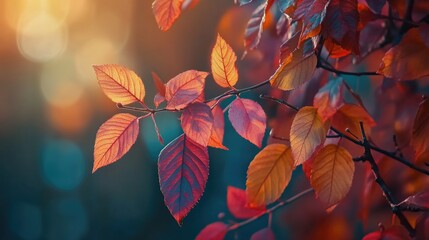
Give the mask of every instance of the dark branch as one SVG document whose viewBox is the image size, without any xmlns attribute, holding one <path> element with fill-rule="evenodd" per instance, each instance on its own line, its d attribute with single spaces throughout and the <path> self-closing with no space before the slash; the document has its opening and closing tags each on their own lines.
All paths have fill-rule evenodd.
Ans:
<svg viewBox="0 0 429 240">
<path fill-rule="evenodd" d="M 380 75 L 379 73 L 375 72 L 351 72 L 343 71 L 327 66 L 320 63 L 320 64 L 317 65 L 318 68 L 321 68 L 334 73 L 341 75 L 345 75 L 362 76 L 376 76 Z"/>
</svg>

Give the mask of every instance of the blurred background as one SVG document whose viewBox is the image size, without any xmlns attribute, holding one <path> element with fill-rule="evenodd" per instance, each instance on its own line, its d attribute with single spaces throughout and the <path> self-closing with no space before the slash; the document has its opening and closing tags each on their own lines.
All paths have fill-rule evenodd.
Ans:
<svg viewBox="0 0 429 240">
<path fill-rule="evenodd" d="M 151 71 L 158 73 L 164 82 L 181 72 L 191 69 L 210 71 L 209 61 L 211 50 L 218 32 L 233 47 L 239 58 L 244 53 L 243 42 L 244 29 L 257 3 L 238 8 L 232 0 L 202 1 L 193 9 L 184 11 L 178 20 L 168 32 L 160 32 L 151 11 L 152 0 L 0 0 L 0 239 L 193 239 L 203 227 L 223 216 L 227 223 L 232 218 L 226 208 L 226 190 L 228 185 L 244 188 L 247 166 L 259 149 L 238 136 L 227 120 L 224 144 L 233 151 L 210 149 L 210 175 L 204 195 L 185 220 L 183 226 L 179 227 L 163 203 L 163 197 L 159 189 L 157 170 L 157 156 L 162 147 L 158 142 L 152 123 L 147 119 L 141 122 L 141 130 L 138 141 L 121 160 L 92 174 L 94 140 L 98 127 L 120 110 L 100 90 L 91 65 L 98 64 L 117 63 L 132 69 L 142 78 L 146 88 L 146 102 L 150 105 L 156 91 L 151 78 Z M 322 206 L 310 195 L 284 211 L 280 211 L 273 216 L 273 228 L 278 238 L 313 239 L 331 235 L 333 239 L 359 239 L 367 230 L 358 218 L 359 209 L 354 207 L 359 198 L 365 170 L 358 166 L 353 189 L 343 204 L 330 215 L 325 214 Z M 240 76 L 238 88 L 266 80 L 275 69 L 279 42 L 268 29 L 258 50 L 249 53 L 245 59 L 237 62 Z M 182 134 L 177 113 L 163 113 L 156 116 L 165 143 Z M 373 85 L 370 78 L 349 79 L 349 84 L 361 95 L 372 113 L 376 112 L 375 97 L 369 90 Z M 370 193 L 379 197 L 374 201 L 377 209 L 385 209 L 374 213 L 377 217 L 369 219 L 369 230 L 377 229 L 378 220 L 389 225 L 391 216 L 379 191 L 370 189 Z M 313 84 L 296 90 L 290 98 L 295 105 L 311 104 L 312 95 L 321 82 L 316 80 Z M 268 225 L 266 217 L 227 236 L 230 238 L 248 239 L 253 232 Z M 309 185 L 298 168 L 284 195 L 291 196 Z M 209 75 L 205 94 L 208 98 L 223 93 Z M 261 102 L 270 117 L 278 110 L 275 105 Z M 243 94 L 247 98 L 258 98 L 260 91 Z M 289 123 L 292 118 L 290 112 L 279 119 Z M 397 93 L 392 93 L 398 103 L 405 98 L 399 98 Z M 382 54 L 373 60 L 377 65 Z M 412 98 L 413 104 L 418 102 L 420 98 Z M 323 75 L 319 72 L 314 75 L 319 79 Z M 413 120 L 401 119 L 408 124 Z M 280 98 L 282 93 L 272 92 Z M 280 134 L 287 136 L 287 129 Z"/>
</svg>

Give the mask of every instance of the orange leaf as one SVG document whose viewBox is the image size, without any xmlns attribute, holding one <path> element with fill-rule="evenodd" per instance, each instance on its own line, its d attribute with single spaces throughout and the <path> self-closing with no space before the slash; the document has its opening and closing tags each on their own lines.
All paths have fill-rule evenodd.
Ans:
<svg viewBox="0 0 429 240">
<path fill-rule="evenodd" d="M 292 53 L 292 57 L 286 58 L 281 64 L 278 68 L 276 72 L 271 76 L 270 81 L 271 85 L 284 91 L 291 90 L 301 85 L 310 80 L 316 67 L 317 62 L 317 58 L 314 53 L 309 55 L 304 53 L 304 46 Z"/>
<path fill-rule="evenodd" d="M 290 148 L 282 144 L 270 144 L 260 151 L 255 157 L 250 164 L 247 171 L 246 192 L 250 207 L 260 207 L 271 203 L 275 201 L 280 197 L 290 180 L 294 166 Z"/>
<path fill-rule="evenodd" d="M 365 132 L 368 136 L 371 131 L 370 127 L 376 126 L 376 123 L 368 113 L 360 106 L 352 104 L 344 104 L 334 115 L 332 118 L 332 126 L 337 129 L 343 132 L 348 128 L 350 132 L 357 136 L 357 137 L 362 138 L 362 135 L 360 125 L 360 121 L 362 121 L 364 126 Z M 350 133 L 345 133 L 348 134 Z"/>
<path fill-rule="evenodd" d="M 393 78 L 399 80 L 412 80 L 429 75 L 429 69 L 427 64 L 429 61 L 429 48 L 425 44 L 421 38 L 418 29 L 410 29 L 405 35 L 399 44 L 391 48 L 384 56 L 377 72 L 384 75 L 386 77 Z"/>
<path fill-rule="evenodd" d="M 208 146 L 219 148 L 221 149 L 228 150 L 228 148 L 223 145 L 224 129 L 224 113 L 220 106 L 215 106 L 211 111 L 213 115 L 213 126 L 208 144 Z"/>
<path fill-rule="evenodd" d="M 222 87 L 233 87 L 237 83 L 238 79 L 238 74 L 237 69 L 235 65 L 237 57 L 233 50 L 219 34 L 218 36 L 215 45 L 213 48 L 211 56 L 211 68 L 215 82 Z"/>
<path fill-rule="evenodd" d="M 97 169 L 110 164 L 120 159 L 123 155 L 127 153 L 136 140 L 139 132 L 138 118 L 130 114 L 123 113 L 117 114 L 103 124 L 98 131 L 96 137 L 94 149 L 94 159 L 93 174 Z"/>
<path fill-rule="evenodd" d="M 290 139 L 292 152 L 295 160 L 295 167 L 301 164 L 305 161 L 309 159 L 319 146 L 321 146 L 325 141 L 328 128 L 323 122 L 322 118 L 320 116 L 317 112 L 317 109 L 313 107 L 308 106 L 300 109 L 296 115 L 292 123 L 290 134 Z"/>
<path fill-rule="evenodd" d="M 416 159 L 418 159 L 421 155 L 429 150 L 429 100 L 427 99 L 420 103 L 414 122 L 412 134 L 412 145 L 413 145 L 416 152 Z"/>
<path fill-rule="evenodd" d="M 264 111 L 261 106 L 257 103 L 249 99 L 236 98 L 231 104 L 228 114 L 229 119 L 232 125 L 239 135 L 246 139 L 257 146 L 261 148 L 263 138 L 265 133 L 266 125 L 266 116 Z"/>
<path fill-rule="evenodd" d="M 136 102 L 144 103 L 145 89 L 142 80 L 138 77 L 136 73 L 130 70 L 125 67 L 118 65 L 111 64 L 105 65 L 93 66 L 100 86 L 105 94 L 113 101 L 125 105 L 130 104 Z"/>
<path fill-rule="evenodd" d="M 187 137 L 199 144 L 206 147 L 207 146 L 212 132 L 213 124 L 213 115 L 209 106 L 203 103 L 197 102 L 189 105 L 185 108 L 181 117 L 181 124 L 184 132 Z"/>
<path fill-rule="evenodd" d="M 330 144 L 321 149 L 315 157 L 312 164 L 311 177 L 311 184 L 320 200 L 329 207 L 336 205 L 348 192 L 351 186 L 355 168 L 352 157 L 348 151 L 338 145 Z"/>
<path fill-rule="evenodd" d="M 165 98 L 168 103 L 166 107 L 168 109 L 173 109 L 180 110 L 187 106 L 187 105 L 195 100 L 200 97 L 203 92 L 205 83 L 205 79 L 209 73 L 205 72 L 201 72 L 194 70 L 188 70 L 188 71 L 181 73 L 170 80 L 166 85 L 166 89 Z"/>
<path fill-rule="evenodd" d="M 167 31 L 179 17 L 181 13 L 184 0 L 155 0 L 152 5 L 152 10 L 159 28 L 163 31 Z"/>
<path fill-rule="evenodd" d="M 158 75 L 154 72 L 151 73 L 154 81 L 155 86 L 158 92 L 161 96 L 165 97 L 166 88 L 164 83 L 163 83 Z"/>
</svg>

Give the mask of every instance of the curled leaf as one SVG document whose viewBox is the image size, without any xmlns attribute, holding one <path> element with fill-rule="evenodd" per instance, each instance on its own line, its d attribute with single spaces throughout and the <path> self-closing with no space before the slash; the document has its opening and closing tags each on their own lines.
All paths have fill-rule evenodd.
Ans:
<svg viewBox="0 0 429 240">
<path fill-rule="evenodd" d="M 97 133 L 94 148 L 94 159 L 93 174 L 97 169 L 110 164 L 118 160 L 127 153 L 136 140 L 139 132 L 138 118 L 130 114 L 120 113 L 122 114 L 117 114 L 102 124 Z"/>
<path fill-rule="evenodd" d="M 260 207 L 271 203 L 275 201 L 280 197 L 290 180 L 294 166 L 290 148 L 282 144 L 270 144 L 260 151 L 255 157 L 250 164 L 247 171 L 246 191 L 249 204 L 252 207 Z"/>
</svg>

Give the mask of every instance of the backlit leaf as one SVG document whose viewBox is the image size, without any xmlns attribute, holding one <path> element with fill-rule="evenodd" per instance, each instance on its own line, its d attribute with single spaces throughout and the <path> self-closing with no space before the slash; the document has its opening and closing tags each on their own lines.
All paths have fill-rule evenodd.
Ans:
<svg viewBox="0 0 429 240">
<path fill-rule="evenodd" d="M 321 25 L 326 15 L 327 9 L 328 3 L 329 5 L 330 0 L 303 0 L 299 1 L 296 9 L 294 18 L 298 19 L 302 19 L 303 23 L 303 29 L 301 33 L 301 41 L 306 39 L 317 35 L 320 33 Z"/>
<path fill-rule="evenodd" d="M 317 113 L 317 109 L 313 107 L 308 106 L 300 109 L 296 115 L 292 123 L 290 134 L 291 149 L 295 162 L 295 166 L 301 165 L 304 161 L 308 160 L 317 149 L 320 146 L 325 142 L 327 131 L 328 130 L 319 114 Z"/>
<path fill-rule="evenodd" d="M 421 155 L 429 150 L 429 100 L 427 99 L 420 103 L 414 122 L 412 133 L 412 144 L 416 152 L 416 159 L 418 159 Z"/>
<path fill-rule="evenodd" d="M 257 146 L 261 148 L 263 138 L 265 133 L 266 125 L 266 116 L 264 111 L 260 105 L 252 100 L 248 99 L 238 98 L 231 103 L 230 108 L 228 114 L 229 119 L 232 125 L 239 135 L 246 139 Z"/>
<path fill-rule="evenodd" d="M 158 93 L 154 96 L 154 104 L 156 108 L 158 108 L 160 104 L 164 102 L 165 101 L 165 97 L 164 97 Z"/>
<path fill-rule="evenodd" d="M 399 44 L 388 50 L 384 56 L 377 72 L 384 75 L 385 77 L 392 78 L 399 80 L 412 80 L 429 75 L 429 69 L 427 64 L 429 61 L 429 48 L 425 44 L 421 38 L 418 29 L 411 29 L 404 36 Z"/>
<path fill-rule="evenodd" d="M 224 131 L 224 113 L 221 107 L 217 106 L 216 106 L 211 110 L 213 117 L 213 126 L 208 144 L 208 146 L 214 147 L 226 150 L 228 150 L 228 148 L 223 145 Z"/>
<path fill-rule="evenodd" d="M 219 34 L 218 36 L 215 45 L 212 50 L 211 59 L 211 68 L 214 79 L 216 83 L 222 87 L 233 87 L 237 83 L 238 79 L 238 74 L 237 69 L 235 64 L 237 59 L 236 55 L 233 50 Z"/>
<path fill-rule="evenodd" d="M 179 17 L 181 13 L 184 0 L 155 0 L 152 5 L 152 10 L 159 28 L 163 31 L 167 31 Z"/>
<path fill-rule="evenodd" d="M 181 119 L 181 125 L 186 136 L 195 142 L 203 146 L 207 146 L 212 132 L 213 124 L 213 115 L 210 108 L 207 104 L 197 102 L 189 105 L 185 108 L 182 114 Z"/>
<path fill-rule="evenodd" d="M 241 189 L 230 186 L 228 186 L 227 193 L 227 206 L 230 212 L 235 218 L 240 219 L 247 219 L 258 215 L 263 213 L 266 209 L 265 207 L 255 208 L 250 208 L 248 205 L 246 191 Z"/>
<path fill-rule="evenodd" d="M 348 151 L 339 145 L 329 144 L 321 149 L 315 156 L 313 161 L 311 173 L 311 184 L 315 191 L 319 199 L 329 207 L 336 205 L 348 192 L 351 186 L 355 168 L 352 157 Z"/>
<path fill-rule="evenodd" d="M 203 93 L 205 83 L 205 79 L 209 74 L 206 72 L 201 72 L 194 70 L 188 70 L 188 71 L 181 73 L 170 80 L 168 82 L 166 85 L 166 89 L 165 98 L 168 102 L 166 108 L 169 109 L 175 109 L 179 110 L 182 109 L 202 95 Z"/>
<path fill-rule="evenodd" d="M 317 58 L 314 53 L 304 57 L 304 49 L 303 47 L 299 49 L 292 53 L 292 57 L 285 59 L 278 68 L 275 73 L 271 76 L 270 81 L 271 85 L 284 91 L 291 90 L 301 85 L 310 80 L 316 67 L 317 62 Z"/>
<path fill-rule="evenodd" d="M 163 83 L 158 75 L 154 72 L 152 72 L 152 77 L 154 81 L 155 86 L 157 91 L 161 96 L 165 97 L 166 88 L 164 83 Z"/>
<path fill-rule="evenodd" d="M 138 77 L 136 73 L 130 70 L 125 67 L 118 65 L 111 64 L 105 65 L 93 66 L 100 86 L 105 94 L 113 101 L 125 105 L 130 104 L 136 102 L 144 102 L 145 90 L 142 80 Z"/>
<path fill-rule="evenodd" d="M 250 164 L 247 171 L 246 192 L 250 207 L 257 207 L 269 204 L 275 201 L 280 197 L 290 180 L 294 168 L 292 156 L 290 148 L 282 144 L 270 144 L 260 151 L 255 157 Z"/>
<path fill-rule="evenodd" d="M 215 222 L 208 225 L 200 231 L 201 232 L 197 235 L 196 240 L 223 240 L 225 236 L 228 231 L 228 225 L 222 222 Z"/>
<path fill-rule="evenodd" d="M 313 103 L 314 107 L 317 108 L 318 114 L 322 117 L 323 121 L 325 121 L 334 115 L 337 111 L 343 104 L 343 88 L 344 90 L 343 79 L 340 77 L 330 80 L 326 85 L 319 89 L 318 93 L 315 95 Z"/>
<path fill-rule="evenodd" d="M 246 49 L 250 49 L 251 50 L 255 48 L 259 43 L 261 36 L 263 28 L 263 24 L 265 20 L 265 14 L 268 2 L 269 1 L 264 1 L 255 9 L 249 21 L 248 22 L 245 32 L 245 45 Z"/>
<path fill-rule="evenodd" d="M 252 235 L 250 240 L 275 240 L 275 236 L 271 228 L 267 227 L 268 228 L 264 228 L 256 232 Z"/>
<path fill-rule="evenodd" d="M 120 113 L 122 114 L 117 114 L 102 124 L 97 133 L 94 148 L 94 161 L 93 172 L 102 167 L 115 162 L 127 153 L 136 140 L 139 132 L 138 118 L 130 114 Z"/>
<path fill-rule="evenodd" d="M 160 187 L 164 197 L 164 201 L 170 212 L 180 226 L 183 219 L 191 210 L 201 197 L 204 191 L 208 176 L 209 166 L 209 158 L 207 148 L 194 142 L 183 134 L 171 142 L 160 152 L 158 163 L 158 170 Z"/>
<path fill-rule="evenodd" d="M 343 132 L 348 128 L 350 132 L 361 139 L 362 139 L 362 135 L 360 125 L 361 120 L 364 126 L 365 131 L 367 135 L 370 135 L 371 127 L 375 126 L 376 122 L 372 118 L 361 106 L 352 104 L 345 104 L 333 115 L 331 123 L 332 127 Z M 352 137 L 354 136 L 348 133 L 344 133 L 349 135 Z"/>
</svg>

